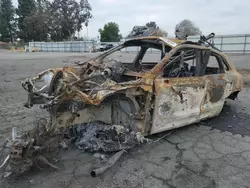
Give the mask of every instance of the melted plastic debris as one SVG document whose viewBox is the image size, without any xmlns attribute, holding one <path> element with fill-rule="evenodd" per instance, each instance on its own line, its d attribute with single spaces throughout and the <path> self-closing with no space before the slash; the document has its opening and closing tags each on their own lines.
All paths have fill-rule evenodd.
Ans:
<svg viewBox="0 0 250 188">
<path fill-rule="evenodd" d="M 78 149 L 86 151 L 94 152 L 98 151 L 109 152 L 120 151 L 118 150 L 128 149 L 132 148 L 139 144 L 144 142 L 148 142 L 148 139 L 144 138 L 140 133 L 136 133 L 119 125 L 108 125 L 98 122 L 91 122 L 91 123 L 75 125 L 72 128 L 72 136 L 75 137 L 75 145 Z"/>
</svg>

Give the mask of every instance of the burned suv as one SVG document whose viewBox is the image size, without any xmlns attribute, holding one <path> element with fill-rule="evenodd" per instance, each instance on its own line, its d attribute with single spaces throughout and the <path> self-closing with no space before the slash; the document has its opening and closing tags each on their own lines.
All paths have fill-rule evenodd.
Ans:
<svg viewBox="0 0 250 188">
<path fill-rule="evenodd" d="M 143 136 L 153 134 L 191 124 L 218 115 L 222 109 L 226 98 L 235 99 L 243 86 L 242 76 L 237 71 L 226 55 L 211 45 L 207 42 L 210 37 L 201 37 L 201 41 L 195 42 L 183 41 L 152 36 L 132 38 L 102 54 L 85 62 L 80 62 L 73 66 L 49 69 L 39 74 L 33 78 L 26 79 L 22 84 L 24 88 L 28 93 L 28 101 L 26 106 L 30 107 L 34 104 L 41 104 L 42 108 L 47 109 L 50 114 L 50 121 L 47 126 L 48 129 L 56 129 L 81 124 L 90 124 L 96 122 L 110 126 L 119 125 L 127 130 L 142 134 Z M 42 80 L 44 84 L 39 86 Z"/>
</svg>

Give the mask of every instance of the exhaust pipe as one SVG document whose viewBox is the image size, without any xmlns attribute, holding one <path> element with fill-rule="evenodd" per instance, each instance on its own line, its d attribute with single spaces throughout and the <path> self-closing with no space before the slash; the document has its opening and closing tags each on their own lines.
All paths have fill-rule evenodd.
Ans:
<svg viewBox="0 0 250 188">
<path fill-rule="evenodd" d="M 102 174 L 108 169 L 114 165 L 120 158 L 125 151 L 126 150 L 122 150 L 118 152 L 111 157 L 105 165 L 101 167 L 91 171 L 91 176 L 94 177 L 95 177 Z"/>
</svg>

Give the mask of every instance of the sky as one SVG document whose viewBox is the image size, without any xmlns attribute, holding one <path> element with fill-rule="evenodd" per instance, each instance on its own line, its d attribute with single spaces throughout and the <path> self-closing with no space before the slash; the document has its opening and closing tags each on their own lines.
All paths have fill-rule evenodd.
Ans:
<svg viewBox="0 0 250 188">
<path fill-rule="evenodd" d="M 169 36 L 174 36 L 175 25 L 183 19 L 188 19 L 194 22 L 205 35 L 213 32 L 217 35 L 224 34 L 243 34 L 250 33 L 250 4 L 249 0 L 88 0 L 92 7 L 92 12 L 93 18 L 90 20 L 87 33 L 87 28 L 83 25 L 83 29 L 80 33 L 80 37 L 95 37 L 99 36 L 98 29 L 103 27 L 106 22 L 115 22 L 119 25 L 120 31 L 123 36 L 127 36 L 135 25 L 144 25 L 148 22 L 155 21 L 159 27 L 168 32 Z M 17 0 L 13 0 L 15 6 L 17 6 Z"/>
</svg>

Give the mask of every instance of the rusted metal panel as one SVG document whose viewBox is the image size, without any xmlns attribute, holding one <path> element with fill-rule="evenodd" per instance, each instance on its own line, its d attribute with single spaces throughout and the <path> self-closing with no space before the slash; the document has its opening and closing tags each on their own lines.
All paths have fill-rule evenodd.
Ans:
<svg viewBox="0 0 250 188">
<path fill-rule="evenodd" d="M 205 80 L 201 78 L 191 77 L 189 78 L 174 78 L 166 79 L 160 78 L 155 80 L 156 91 L 155 94 L 155 102 L 154 106 L 155 108 L 154 112 L 152 128 L 150 133 L 152 134 L 179 127 L 199 121 L 200 110 L 200 106 L 206 91 L 204 86 L 205 84 Z"/>
<path fill-rule="evenodd" d="M 206 92 L 203 98 L 200 110 L 201 112 L 200 116 L 200 120 L 215 116 L 219 114 L 222 109 L 226 98 L 227 98 L 227 93 L 226 95 L 225 88 L 227 87 L 227 83 L 225 79 L 225 74 L 220 74 L 222 75 L 209 75 L 205 76 L 206 82 L 205 88 Z"/>
<path fill-rule="evenodd" d="M 77 111 L 77 114 L 72 114 L 72 112 L 71 111 L 67 111 L 62 113 L 58 113 L 56 120 L 57 121 L 53 123 L 56 123 L 58 128 L 63 127 L 68 127 L 72 125 L 78 124 L 87 123 L 95 121 L 99 121 L 108 124 L 112 124 L 112 117 L 111 104 L 107 104 L 105 105 L 95 106 L 91 106 L 87 108 L 82 109 Z"/>
</svg>

